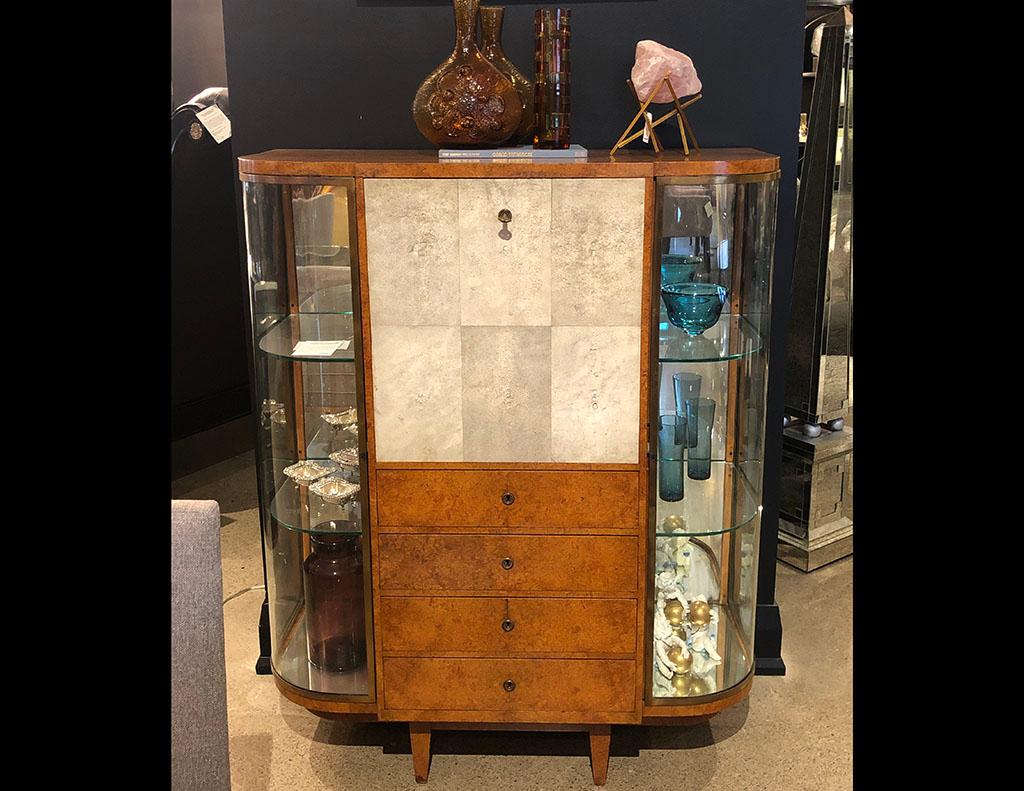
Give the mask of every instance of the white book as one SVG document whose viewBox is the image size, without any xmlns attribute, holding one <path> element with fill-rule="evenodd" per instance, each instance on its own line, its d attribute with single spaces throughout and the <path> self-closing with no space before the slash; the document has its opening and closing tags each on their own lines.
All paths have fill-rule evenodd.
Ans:
<svg viewBox="0 0 1024 791">
<path fill-rule="evenodd" d="M 567 149 L 536 149 L 529 145 L 488 149 L 440 149 L 438 153 L 439 160 L 471 160 L 475 161 L 486 160 L 572 160 L 587 159 L 588 150 L 577 144 L 573 144 Z"/>
</svg>

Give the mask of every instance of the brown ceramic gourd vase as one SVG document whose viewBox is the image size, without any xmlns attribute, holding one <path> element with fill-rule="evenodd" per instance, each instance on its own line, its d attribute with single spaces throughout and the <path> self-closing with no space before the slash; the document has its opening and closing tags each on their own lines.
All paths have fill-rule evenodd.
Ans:
<svg viewBox="0 0 1024 791">
<path fill-rule="evenodd" d="M 476 41 L 476 27 L 480 0 L 453 0 L 456 25 L 456 44 L 451 56 L 427 77 L 417 91 L 412 107 L 413 117 L 418 129 L 431 143 L 443 147 L 500 145 L 516 132 L 522 118 L 522 103 L 513 83 L 481 53 Z"/>
<path fill-rule="evenodd" d="M 514 142 L 532 142 L 534 119 L 534 86 L 531 80 L 527 79 L 511 61 L 504 52 L 501 43 L 504 7 L 496 6 L 480 6 L 480 17 L 482 34 L 481 47 L 482 54 L 509 79 L 519 94 L 523 105 L 522 119 L 513 137 Z"/>
</svg>

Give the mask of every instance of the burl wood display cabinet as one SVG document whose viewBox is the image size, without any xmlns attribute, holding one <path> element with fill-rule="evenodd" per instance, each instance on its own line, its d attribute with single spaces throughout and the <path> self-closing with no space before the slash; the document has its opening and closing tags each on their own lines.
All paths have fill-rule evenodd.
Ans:
<svg viewBox="0 0 1024 791">
<path fill-rule="evenodd" d="M 285 696 L 319 715 L 409 722 L 416 780 L 427 781 L 431 729 L 552 729 L 589 731 L 594 783 L 605 781 L 612 724 L 696 723 L 745 698 L 751 685 L 778 157 L 745 148 L 674 153 L 591 152 L 588 161 L 439 163 L 435 152 L 277 150 L 241 158 L 260 426 L 258 468 L 275 682 Z M 660 290 L 695 291 L 670 319 Z"/>
</svg>

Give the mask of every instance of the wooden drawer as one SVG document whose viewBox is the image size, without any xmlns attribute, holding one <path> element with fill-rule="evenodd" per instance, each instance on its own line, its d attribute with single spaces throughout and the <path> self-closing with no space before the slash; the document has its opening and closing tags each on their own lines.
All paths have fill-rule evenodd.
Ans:
<svg viewBox="0 0 1024 791">
<path fill-rule="evenodd" d="M 635 704 L 635 662 L 631 660 L 563 659 L 457 659 L 384 657 L 383 662 L 384 707 L 390 710 L 413 711 L 560 712 L 612 713 L 633 711 Z M 505 686 L 507 680 L 515 685 L 509 692 Z"/>
<path fill-rule="evenodd" d="M 524 526 L 578 528 L 637 528 L 639 513 L 639 472 L 622 471 L 460 470 L 435 469 L 403 470 L 377 470 L 377 503 L 379 524 L 401 526 Z"/>
<path fill-rule="evenodd" d="M 392 533 L 379 536 L 379 574 L 381 595 L 392 595 L 415 591 L 511 593 L 515 592 L 596 594 L 633 593 L 638 589 L 638 539 L 633 536 L 549 536 L 454 534 L 408 534 Z"/>
<path fill-rule="evenodd" d="M 634 656 L 636 647 L 637 600 L 633 599 L 613 599 L 462 597 L 395 597 L 383 596 L 377 616 L 381 628 L 384 655 L 399 654 L 425 656 L 509 656 L 514 654 L 577 656 Z"/>
</svg>

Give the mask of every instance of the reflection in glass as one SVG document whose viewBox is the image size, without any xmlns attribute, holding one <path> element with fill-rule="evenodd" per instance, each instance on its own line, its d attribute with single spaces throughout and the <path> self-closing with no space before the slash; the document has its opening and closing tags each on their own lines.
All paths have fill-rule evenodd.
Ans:
<svg viewBox="0 0 1024 791">
<path fill-rule="evenodd" d="M 686 433 L 686 416 L 670 415 L 663 415 L 659 417 L 658 434 L 658 462 L 659 496 L 662 500 L 673 502 L 682 500 L 684 496 L 683 479 L 683 464 Z"/>
<path fill-rule="evenodd" d="M 687 473 L 689 478 L 696 480 L 708 480 L 711 475 L 711 438 L 716 404 L 713 399 L 702 397 L 686 400 L 686 416 L 688 424 L 696 425 L 697 441 L 694 447 L 689 450 L 689 456 Z"/>
<path fill-rule="evenodd" d="M 696 271 L 704 265 L 704 257 L 696 255 L 664 253 L 661 260 L 661 284 L 666 285 L 693 281 Z"/>
<path fill-rule="evenodd" d="M 349 221 L 349 201 L 346 189 L 330 185 L 293 185 L 291 189 L 294 239 L 296 284 L 300 313 L 315 313 L 352 314 Z"/>
</svg>

